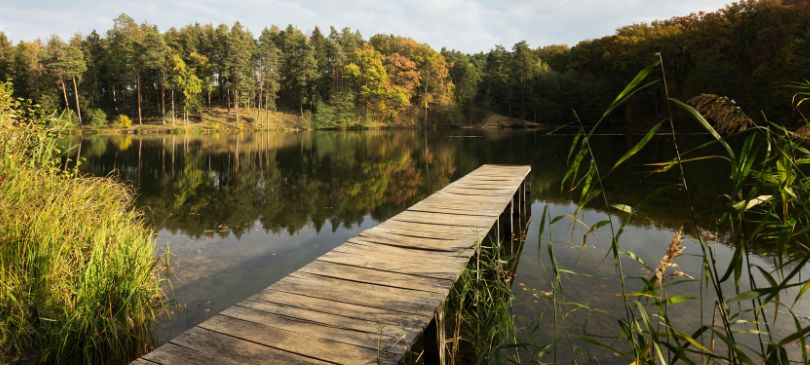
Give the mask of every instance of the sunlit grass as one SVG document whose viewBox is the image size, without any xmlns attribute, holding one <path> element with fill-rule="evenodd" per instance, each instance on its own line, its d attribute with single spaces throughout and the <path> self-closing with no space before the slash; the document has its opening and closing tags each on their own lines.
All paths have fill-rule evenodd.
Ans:
<svg viewBox="0 0 810 365">
<path fill-rule="evenodd" d="M 150 327 L 156 316 L 155 306 L 161 293 L 156 272 L 155 243 L 150 229 L 145 226 L 140 214 L 132 208 L 132 192 L 112 179 L 83 177 L 59 169 L 55 158 L 54 136 L 44 128 L 19 120 L 10 123 L 7 112 L 0 127 L 0 362 L 31 361 L 38 363 L 74 364 L 79 363 L 107 364 L 122 363 L 147 350 L 153 339 Z"/>
</svg>

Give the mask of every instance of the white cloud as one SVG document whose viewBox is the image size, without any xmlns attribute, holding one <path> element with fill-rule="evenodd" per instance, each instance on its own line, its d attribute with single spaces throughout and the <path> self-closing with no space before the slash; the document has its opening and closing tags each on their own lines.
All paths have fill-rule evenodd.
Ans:
<svg viewBox="0 0 810 365">
<path fill-rule="evenodd" d="M 346 26 L 359 30 L 367 37 L 377 33 L 391 33 L 408 36 L 438 48 L 444 46 L 469 52 L 489 50 L 497 43 L 507 47 L 524 39 L 534 46 L 556 43 L 573 44 L 581 40 L 612 34 L 616 28 L 630 23 L 662 19 L 697 11 L 711 11 L 722 7 L 730 0 L 617 0 L 611 1 L 589 0 L 541 0 L 529 1 L 507 0 L 401 0 L 397 1 L 351 0 L 345 1 L 305 0 L 296 2 L 277 0 L 233 0 L 226 2 L 219 0 L 182 1 L 138 0 L 100 1 L 82 0 L 64 1 L 44 0 L 0 0 L 0 28 L 13 40 L 28 40 L 47 37 L 52 34 L 68 37 L 77 32 L 85 34 L 94 29 L 105 32 L 112 24 L 112 19 L 123 11 L 137 20 L 157 24 L 162 30 L 191 23 L 232 23 L 237 20 L 257 34 L 264 26 L 293 24 L 307 31 L 318 25 L 326 32 L 331 24 L 339 28 Z"/>
</svg>

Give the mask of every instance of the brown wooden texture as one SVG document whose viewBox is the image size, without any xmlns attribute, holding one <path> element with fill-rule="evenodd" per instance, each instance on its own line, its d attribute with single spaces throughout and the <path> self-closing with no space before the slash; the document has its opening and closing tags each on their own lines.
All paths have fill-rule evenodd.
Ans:
<svg viewBox="0 0 810 365">
<path fill-rule="evenodd" d="M 491 232 L 509 228 L 511 222 L 500 221 L 516 212 L 525 202 L 526 194 L 524 184 L 530 171 L 528 166 L 484 165 L 380 225 L 365 231 L 267 288 L 212 317 L 137 360 L 131 364 L 306 364 L 340 363 L 353 364 L 399 363 L 433 320 L 442 320 L 445 301 L 452 287 L 476 252 L 478 246 Z M 433 343 L 442 343 L 444 332 L 438 329 L 423 336 L 440 336 Z M 425 352 L 441 354 L 441 349 Z"/>
</svg>

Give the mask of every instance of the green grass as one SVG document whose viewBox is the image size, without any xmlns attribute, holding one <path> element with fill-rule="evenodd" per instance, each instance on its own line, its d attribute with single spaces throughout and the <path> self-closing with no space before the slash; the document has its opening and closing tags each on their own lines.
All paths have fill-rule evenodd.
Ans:
<svg viewBox="0 0 810 365">
<path fill-rule="evenodd" d="M 150 328 L 156 316 L 156 305 L 161 294 L 156 268 L 155 245 L 151 230 L 145 226 L 140 214 L 132 208 L 132 193 L 120 183 L 108 178 L 82 177 L 58 168 L 53 132 L 24 120 L 13 110 L 0 110 L 0 362 L 23 362 L 69 364 L 107 364 L 122 363 L 147 350 L 153 340 Z"/>
<path fill-rule="evenodd" d="M 174 133 L 185 134 L 201 134 L 228 131 L 290 131 L 310 128 L 312 123 L 307 119 L 301 119 L 298 114 L 281 111 L 273 111 L 257 113 L 257 108 L 241 108 L 239 123 L 237 123 L 235 110 L 221 107 L 213 107 L 189 118 L 186 123 L 181 115 L 177 115 L 174 119 L 168 113 L 165 118 L 155 117 L 144 118 L 143 124 L 138 124 L 137 119 L 133 120 L 131 126 L 124 127 L 114 122 L 101 125 L 86 125 L 82 128 L 83 132 L 93 133 L 105 135 Z M 79 130 L 77 126 L 72 130 Z"/>
<path fill-rule="evenodd" d="M 519 358 L 514 350 L 518 348 L 511 306 L 514 298 L 511 288 L 511 280 L 515 272 L 516 254 L 505 249 L 503 242 L 494 239 L 481 245 L 479 253 L 468 266 L 451 290 L 445 309 L 447 343 L 445 347 L 446 357 L 449 364 L 484 364 L 500 362 L 505 359 L 519 362 Z"/>
</svg>

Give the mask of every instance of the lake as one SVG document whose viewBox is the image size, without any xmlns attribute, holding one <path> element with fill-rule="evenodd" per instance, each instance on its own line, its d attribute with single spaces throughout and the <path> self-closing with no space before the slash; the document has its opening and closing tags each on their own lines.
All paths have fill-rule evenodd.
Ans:
<svg viewBox="0 0 810 365">
<path fill-rule="evenodd" d="M 586 228 L 567 219 L 558 220 L 539 241 L 539 222 L 545 206 L 552 216 L 574 213 L 577 196 L 560 186 L 573 136 L 517 131 L 451 130 L 426 131 L 311 132 L 260 134 L 110 136 L 93 136 L 81 138 L 82 172 L 100 176 L 113 175 L 133 186 L 137 204 L 156 231 L 160 254 L 170 251 L 169 316 L 162 317 L 155 330 L 161 343 L 267 286 L 353 236 L 399 212 L 485 163 L 532 165 L 532 215 L 513 287 L 516 297 L 513 309 L 523 342 L 539 347 L 558 339 L 557 353 L 546 354 L 546 361 L 568 362 L 574 356 L 604 363 L 628 363 L 612 354 L 575 340 L 566 341 L 565 327 L 573 337 L 585 326 L 592 334 L 617 335 L 616 319 L 624 311 L 610 250 L 610 230 L 603 226 L 583 240 Z M 639 208 L 639 215 L 629 222 L 621 239 L 621 250 L 630 251 L 654 267 L 665 253 L 675 230 L 692 222 L 681 191 L 671 190 L 656 195 Z M 673 174 L 650 174 L 646 163 L 665 161 L 672 157 L 671 140 L 659 135 L 643 152 L 606 178 L 604 188 L 611 202 L 636 206 L 655 190 L 674 181 Z M 705 207 L 722 193 L 729 174 L 721 163 L 708 161 L 693 164 L 686 170 L 698 208 Z M 642 136 L 608 135 L 594 138 L 592 147 L 605 171 Z M 563 274 L 563 293 L 568 303 L 554 322 L 548 240 L 551 236 L 558 265 L 571 272 Z M 696 329 L 702 315 L 707 323 L 712 313 L 711 299 L 702 311 L 696 304 L 672 305 L 669 312 L 687 329 Z M 701 276 L 700 248 L 687 228 L 685 240 L 686 250 L 677 261 L 682 271 L 697 278 Z M 667 294 L 713 298 L 698 280 L 670 288 Z M 711 244 L 721 268 L 730 260 L 733 250 L 723 244 L 723 232 L 719 232 L 719 242 Z M 772 270 L 773 253 L 766 247 L 754 248 L 753 264 Z M 579 218 L 588 226 L 606 218 L 606 211 L 597 206 L 583 210 Z M 627 277 L 649 277 L 653 274 L 628 257 L 622 262 Z M 772 329 L 777 338 L 793 331 L 792 322 L 782 321 Z M 683 136 L 684 149 L 706 141 L 705 135 Z M 800 314 L 810 313 L 810 304 L 804 299 L 793 308 Z M 640 280 L 628 279 L 629 289 L 640 289 Z M 743 342 L 754 343 L 754 334 L 740 334 Z M 810 269 L 801 267 L 801 278 L 807 279 Z M 540 324 L 532 334 L 527 331 L 533 324 Z M 520 357 L 528 363 L 527 350 Z M 626 217 L 613 215 L 618 223 Z M 80 143 L 73 136 L 68 144 Z"/>
</svg>

